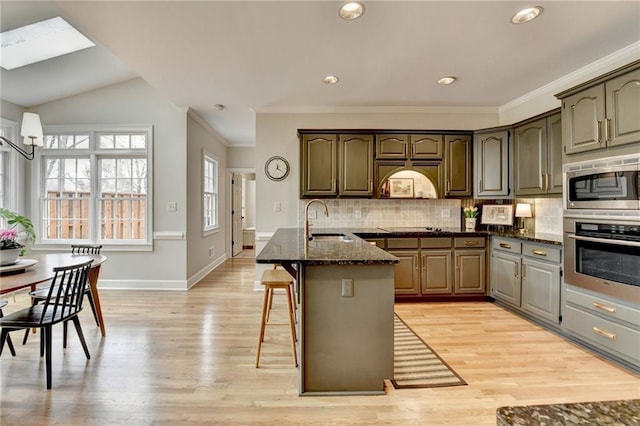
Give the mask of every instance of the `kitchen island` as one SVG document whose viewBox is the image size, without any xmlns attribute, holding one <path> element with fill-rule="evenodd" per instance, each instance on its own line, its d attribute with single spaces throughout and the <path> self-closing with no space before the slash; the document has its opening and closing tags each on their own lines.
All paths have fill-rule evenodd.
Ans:
<svg viewBox="0 0 640 426">
<path fill-rule="evenodd" d="M 313 233 L 311 241 L 305 241 L 304 229 L 298 228 L 279 228 L 256 258 L 257 263 L 267 264 L 280 263 L 296 280 L 296 294 L 299 314 L 297 328 L 299 362 L 298 387 L 300 395 L 333 395 L 384 394 L 384 379 L 391 379 L 393 374 L 394 338 L 393 317 L 394 295 L 394 264 L 398 262 L 397 258 L 349 232 L 338 230 L 323 229 Z"/>
</svg>

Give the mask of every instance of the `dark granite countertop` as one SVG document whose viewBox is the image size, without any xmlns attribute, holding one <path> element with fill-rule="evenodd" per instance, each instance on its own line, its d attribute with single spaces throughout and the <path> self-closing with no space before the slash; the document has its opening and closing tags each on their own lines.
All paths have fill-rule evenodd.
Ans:
<svg viewBox="0 0 640 426">
<path fill-rule="evenodd" d="M 640 425 L 640 400 L 626 400 L 574 403 L 527 406 L 515 406 L 498 408 L 496 412 L 498 426 L 512 426 L 537 425 L 554 426 L 577 425 L 612 425 L 623 426 Z"/>
<path fill-rule="evenodd" d="M 548 244 L 558 245 L 562 245 L 562 241 L 563 237 L 562 234 L 556 234 L 542 233 L 536 232 L 523 234 L 516 231 L 505 231 L 501 232 L 497 231 L 490 231 L 489 234 L 491 236 L 497 236 L 509 238 L 513 238 L 526 241 L 536 242 Z"/>
<path fill-rule="evenodd" d="M 274 234 L 264 248 L 256 257 L 256 263 L 299 263 L 307 265 L 354 264 L 391 264 L 398 263 L 398 259 L 392 255 L 359 237 L 349 230 L 345 229 L 315 228 L 310 233 L 340 233 L 349 236 L 352 242 L 309 241 L 307 250 L 305 250 L 304 233 L 303 228 L 279 228 Z"/>
</svg>

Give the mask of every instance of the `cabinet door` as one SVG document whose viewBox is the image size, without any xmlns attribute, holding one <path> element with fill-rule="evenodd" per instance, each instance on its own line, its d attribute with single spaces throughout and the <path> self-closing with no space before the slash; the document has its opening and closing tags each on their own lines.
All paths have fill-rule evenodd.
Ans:
<svg viewBox="0 0 640 426">
<path fill-rule="evenodd" d="M 376 134 L 376 158 L 381 159 L 404 159 L 408 158 L 408 135 L 404 134 Z"/>
<path fill-rule="evenodd" d="M 551 264 L 523 258 L 522 269 L 522 306 L 523 310 L 537 317 L 559 325 L 560 295 L 560 266 L 556 264 Z"/>
<path fill-rule="evenodd" d="M 513 306 L 520 307 L 521 299 L 520 264 L 520 256 L 515 256 L 497 251 L 492 252 L 491 273 L 491 296 Z"/>
<path fill-rule="evenodd" d="M 476 293 L 485 293 L 485 250 L 454 250 L 455 271 L 454 284 L 454 293 L 459 294 Z"/>
<path fill-rule="evenodd" d="M 302 138 L 301 162 L 302 166 L 301 181 L 301 195 L 304 197 L 323 196 L 334 196 L 338 194 L 337 183 L 337 135 L 319 134 L 305 134 Z"/>
<path fill-rule="evenodd" d="M 414 159 L 441 159 L 443 155 L 443 135 L 433 134 L 420 135 L 416 134 L 414 135 L 409 135 L 411 158 Z"/>
<path fill-rule="evenodd" d="M 449 294 L 452 292 L 451 271 L 451 250 L 421 250 L 421 265 L 422 269 L 421 276 L 421 294 Z"/>
<path fill-rule="evenodd" d="M 419 285 L 419 258 L 418 251 L 390 251 L 391 254 L 399 258 L 399 263 L 395 264 L 395 294 L 400 295 L 419 295 L 420 288 Z"/>
<path fill-rule="evenodd" d="M 369 197 L 373 195 L 373 135 L 340 135 L 340 153 L 339 196 L 360 196 Z"/>
<path fill-rule="evenodd" d="M 476 159 L 475 167 L 476 196 L 483 197 L 497 197 L 509 195 L 509 134 L 508 130 L 485 134 L 479 134 L 475 136 L 474 150 Z"/>
<path fill-rule="evenodd" d="M 561 114 L 559 113 L 547 118 L 547 144 L 548 148 L 547 153 L 547 166 L 545 184 L 545 189 L 548 194 L 562 194 L 563 179 L 562 172 L 562 125 Z"/>
<path fill-rule="evenodd" d="M 471 137 L 468 135 L 445 135 L 445 196 L 459 197 L 472 195 L 472 173 L 471 162 L 472 156 Z"/>
<path fill-rule="evenodd" d="M 640 141 L 640 69 L 606 82 L 605 86 L 606 94 L 606 134 L 608 145 L 611 146 L 623 145 Z"/>
<path fill-rule="evenodd" d="M 572 154 L 580 152 L 596 150 L 605 147 L 605 140 L 603 134 L 604 130 L 605 110 L 605 93 L 604 84 L 600 84 L 568 97 L 562 100 L 563 143 L 565 154 Z"/>
<path fill-rule="evenodd" d="M 514 129 L 514 191 L 515 195 L 536 195 L 545 193 L 543 181 L 546 170 L 547 146 L 547 134 L 546 119 L 540 119 Z"/>
</svg>

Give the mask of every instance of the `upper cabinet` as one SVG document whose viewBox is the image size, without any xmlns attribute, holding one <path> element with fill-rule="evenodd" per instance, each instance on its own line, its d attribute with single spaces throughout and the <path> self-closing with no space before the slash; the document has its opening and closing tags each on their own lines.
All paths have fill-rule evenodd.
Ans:
<svg viewBox="0 0 640 426">
<path fill-rule="evenodd" d="M 496 129 L 492 131 L 482 132 L 477 132 L 474 136 L 474 148 L 475 162 L 474 166 L 475 176 L 475 187 L 474 196 L 478 198 L 489 197 L 487 198 L 506 197 L 510 196 L 509 177 L 509 155 L 510 133 L 509 129 Z"/>
<path fill-rule="evenodd" d="M 301 197 L 334 196 L 338 195 L 337 180 L 337 170 L 338 136 L 334 134 L 303 134 L 301 137 L 301 166 L 302 164 L 300 192 Z"/>
<path fill-rule="evenodd" d="M 562 193 L 562 151 L 561 120 L 560 113 L 514 127 L 514 192 L 516 196 L 553 194 Z"/>
<path fill-rule="evenodd" d="M 301 179 L 301 197 L 333 197 L 337 196 L 362 197 L 371 197 L 373 193 L 373 135 L 302 134 L 301 139 L 301 162 L 302 166 Z"/>
<path fill-rule="evenodd" d="M 472 195 L 472 165 L 471 167 L 472 154 L 471 135 L 445 135 L 445 196 L 456 197 L 464 197 Z"/>
<path fill-rule="evenodd" d="M 592 80 L 579 87 L 555 95 L 562 100 L 562 115 L 564 150 L 565 154 L 573 154 L 640 142 L 640 76 L 639 61 L 620 70 L 615 71 L 597 79 Z M 637 69 L 629 71 L 632 67 Z"/>
<path fill-rule="evenodd" d="M 376 134 L 376 159 L 418 159 L 443 159 L 443 135 L 439 134 Z"/>
<path fill-rule="evenodd" d="M 373 169 L 374 147 L 373 135 L 339 135 L 340 152 L 339 159 L 339 195 L 343 196 L 362 197 L 373 197 L 374 187 Z"/>
</svg>

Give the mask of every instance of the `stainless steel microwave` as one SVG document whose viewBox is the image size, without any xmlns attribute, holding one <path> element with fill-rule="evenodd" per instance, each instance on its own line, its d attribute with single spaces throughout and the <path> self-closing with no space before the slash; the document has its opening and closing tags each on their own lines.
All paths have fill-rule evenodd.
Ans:
<svg viewBox="0 0 640 426">
<path fill-rule="evenodd" d="M 640 211 L 640 156 L 604 159 L 591 163 L 565 168 L 565 194 L 566 208 L 570 210 L 575 209 L 610 210 L 635 210 Z"/>
</svg>

